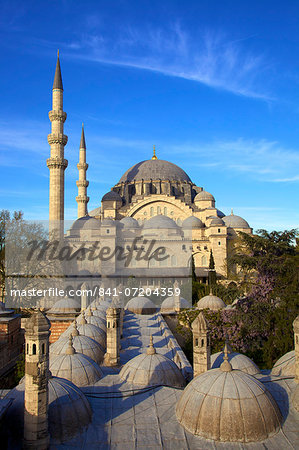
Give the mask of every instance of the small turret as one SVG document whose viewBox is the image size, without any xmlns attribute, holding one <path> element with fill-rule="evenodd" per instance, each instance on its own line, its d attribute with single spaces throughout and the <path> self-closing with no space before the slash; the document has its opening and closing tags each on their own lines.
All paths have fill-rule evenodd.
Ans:
<svg viewBox="0 0 299 450">
<path fill-rule="evenodd" d="M 194 378 L 201 373 L 205 372 L 210 369 L 211 365 L 210 360 L 210 352 L 211 354 L 210 345 L 210 334 L 208 329 L 208 325 L 203 313 L 201 311 L 196 318 L 192 323 L 193 343 L 193 362 Z"/>
</svg>

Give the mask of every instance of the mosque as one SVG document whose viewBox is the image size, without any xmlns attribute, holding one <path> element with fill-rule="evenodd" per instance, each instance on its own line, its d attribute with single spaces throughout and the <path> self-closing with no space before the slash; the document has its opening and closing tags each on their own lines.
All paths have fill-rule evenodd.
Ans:
<svg viewBox="0 0 299 450">
<path fill-rule="evenodd" d="M 270 371 L 262 371 L 247 356 L 234 352 L 227 341 L 222 352 L 212 354 L 209 325 L 205 317 L 205 309 L 219 310 L 226 307 L 223 301 L 211 293 L 193 306 L 200 311 L 191 326 L 193 338 L 193 368 L 167 325 L 166 316 L 192 306 L 175 289 L 173 295 L 165 299 L 160 308 L 145 296 L 131 298 L 122 309 L 116 301 L 101 295 L 89 302 L 68 297 L 58 299 L 51 309 L 34 309 L 25 323 L 25 376 L 14 389 L 0 392 L 0 435 L 2 448 L 15 449 L 181 449 L 294 449 L 299 447 L 299 315 L 293 323 L 295 350 L 283 356 Z M 174 246 L 183 245 L 185 229 L 190 230 L 192 246 L 199 246 L 197 260 L 199 269 L 205 269 L 205 246 L 215 254 L 217 272 L 224 275 L 221 266 L 227 250 L 227 243 L 238 230 L 252 232 L 245 220 L 233 215 L 225 216 L 215 208 L 215 200 L 211 195 L 194 185 L 184 171 L 171 163 L 154 158 L 134 165 L 102 200 L 102 206 L 87 214 L 86 145 L 82 131 L 79 162 L 78 201 L 78 218 L 63 239 L 78 242 L 86 234 L 89 239 L 114 236 L 128 226 L 129 234 L 144 230 L 162 233 L 161 240 L 175 242 Z M 47 164 L 50 170 L 50 220 L 63 220 L 64 172 L 67 165 L 63 151 L 66 140 L 62 127 L 67 115 L 62 110 L 62 82 L 58 58 L 53 89 L 53 109 L 49 115 L 52 122 L 52 133 L 48 136 L 52 154 Z M 171 267 L 158 267 L 173 272 L 177 264 L 183 264 L 177 255 L 177 262 Z M 54 323 L 64 324 L 59 332 L 53 327 Z M 117 268 L 114 261 L 109 275 L 114 275 Z M 50 342 L 52 333 L 56 337 Z"/>
</svg>

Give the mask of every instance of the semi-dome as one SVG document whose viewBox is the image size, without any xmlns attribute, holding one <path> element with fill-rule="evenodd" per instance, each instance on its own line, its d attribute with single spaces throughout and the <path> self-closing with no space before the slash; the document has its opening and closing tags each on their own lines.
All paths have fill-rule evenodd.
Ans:
<svg viewBox="0 0 299 450">
<path fill-rule="evenodd" d="M 212 219 L 210 223 L 210 226 L 222 226 L 224 225 L 224 221 L 219 217 L 215 216 L 216 217 L 212 217 Z"/>
<path fill-rule="evenodd" d="M 189 229 L 194 229 L 203 228 L 204 226 L 201 220 L 198 218 L 194 216 L 190 216 L 184 220 L 181 227 Z"/>
<path fill-rule="evenodd" d="M 60 300 L 59 300 L 48 310 L 47 314 L 51 315 L 62 314 L 76 314 L 80 312 L 81 306 L 78 301 L 72 298 L 66 297 L 65 297 Z"/>
<path fill-rule="evenodd" d="M 187 182 L 191 182 L 189 177 L 184 170 L 179 167 L 171 162 L 159 159 L 151 159 L 149 160 L 141 161 L 133 166 L 124 173 L 119 182 L 119 183 L 123 183 L 135 181 L 148 180 L 159 180 L 157 179 L 165 180 Z"/>
<path fill-rule="evenodd" d="M 253 361 L 245 355 L 235 352 L 230 351 L 228 354 L 228 359 L 233 369 L 241 370 L 246 373 L 251 375 L 255 375 L 260 373 L 259 369 Z M 211 355 L 211 369 L 219 368 L 223 362 L 224 358 L 224 351 L 222 351 Z"/>
<path fill-rule="evenodd" d="M 125 217 L 121 219 L 120 222 L 124 227 L 125 228 L 131 229 L 132 228 L 139 228 L 139 224 L 137 220 L 132 217 Z"/>
<path fill-rule="evenodd" d="M 250 228 L 250 227 L 246 220 L 245 220 L 241 217 L 233 214 L 233 211 L 230 215 L 223 217 L 223 220 L 226 226 L 232 228 Z"/>
<path fill-rule="evenodd" d="M 194 202 L 203 201 L 215 201 L 215 200 L 214 196 L 210 193 L 206 191 L 203 190 L 196 195 L 194 199 Z"/>
<path fill-rule="evenodd" d="M 50 357 L 50 363 L 49 368 L 53 376 L 64 378 L 70 381 L 80 387 L 94 384 L 102 378 L 103 374 L 99 366 L 89 357 L 81 353 L 76 353 L 76 352 L 72 344 L 72 336 L 70 336 L 67 348 L 64 354 L 56 356 Z"/>
<path fill-rule="evenodd" d="M 153 217 L 148 220 L 146 220 L 143 226 L 144 229 L 178 229 L 178 225 L 170 218 L 166 216 L 161 214 L 162 215 L 157 215 Z"/>
<path fill-rule="evenodd" d="M 185 389 L 176 407 L 176 413 L 179 423 L 191 433 L 212 440 L 226 442 L 254 442 L 264 440 L 276 433 L 279 429 L 282 419 L 280 411 L 273 397 L 263 384 L 251 375 L 239 370 L 232 370 L 231 364 L 225 359 L 220 368 L 208 370 L 194 378 Z"/>
<path fill-rule="evenodd" d="M 50 376 L 48 383 L 49 406 L 48 411 L 49 432 L 51 437 L 51 443 L 62 443 L 72 438 L 83 430 L 91 422 L 92 416 L 92 411 L 89 402 L 81 390 L 71 382 L 65 379 Z M 23 434 L 24 412 L 24 399 L 25 381 L 23 381 L 7 395 L 7 398 L 12 397 L 13 401 L 6 414 L 4 420 L 6 420 L 12 433 L 22 438 Z"/>
<path fill-rule="evenodd" d="M 103 361 L 104 355 L 104 350 L 99 343 L 92 339 L 87 336 L 80 335 L 75 324 L 72 331 L 72 344 L 76 352 L 87 356 L 97 363 L 99 364 Z M 59 339 L 54 343 L 50 345 L 50 354 L 53 356 L 57 356 L 62 354 L 66 354 L 66 351 L 69 345 L 69 337 L 65 336 L 65 337 Z"/>
<path fill-rule="evenodd" d="M 122 380 L 135 385 L 148 386 L 159 385 L 163 385 L 175 387 L 185 387 L 185 380 L 177 365 L 171 360 L 165 356 L 157 353 L 153 345 L 152 337 L 151 335 L 150 345 L 148 348 L 146 353 L 139 355 L 128 361 L 120 371 L 120 377 Z"/>
<path fill-rule="evenodd" d="M 197 304 L 197 309 L 203 309 L 207 308 L 211 310 L 218 310 L 226 307 L 226 305 L 223 300 L 216 296 L 211 293 L 209 295 L 205 296 L 198 301 Z"/>
<path fill-rule="evenodd" d="M 163 301 L 161 305 L 161 312 L 169 312 L 174 311 L 178 309 L 190 309 L 191 307 L 190 303 L 185 299 L 183 297 L 179 297 L 178 299 L 174 296 L 170 296 Z"/>
<path fill-rule="evenodd" d="M 110 201 L 118 201 L 122 202 L 122 199 L 120 195 L 116 192 L 112 190 L 112 191 L 107 192 L 102 198 L 101 202 Z"/>
<path fill-rule="evenodd" d="M 147 315 L 154 314 L 156 311 L 156 305 L 149 299 L 145 297 L 135 297 L 128 301 L 128 302 L 125 307 L 125 309 L 137 314 Z"/>
<path fill-rule="evenodd" d="M 295 351 L 293 350 L 285 354 L 280 358 L 278 360 L 274 365 L 271 372 L 271 375 L 280 376 L 295 376 Z"/>
</svg>

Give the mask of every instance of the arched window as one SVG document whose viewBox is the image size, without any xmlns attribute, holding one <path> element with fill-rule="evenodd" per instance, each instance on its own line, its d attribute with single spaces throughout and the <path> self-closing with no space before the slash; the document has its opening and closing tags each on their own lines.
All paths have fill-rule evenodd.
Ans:
<svg viewBox="0 0 299 450">
<path fill-rule="evenodd" d="M 164 259 L 160 261 L 159 262 L 159 266 L 162 267 L 167 267 L 169 263 L 169 257 L 166 258 L 164 257 L 167 255 L 164 255 L 163 258 L 164 258 L 166 259 Z"/>
<path fill-rule="evenodd" d="M 167 215 L 167 207 L 164 207 L 164 215 L 168 216 Z"/>
<path fill-rule="evenodd" d="M 36 344 L 33 344 L 32 349 L 32 354 L 35 355 L 36 355 Z"/>
<path fill-rule="evenodd" d="M 152 217 L 154 214 L 154 207 L 150 207 L 150 216 Z"/>
<path fill-rule="evenodd" d="M 207 259 L 206 255 L 203 255 L 202 258 L 202 266 L 206 266 L 207 264 Z"/>
<path fill-rule="evenodd" d="M 202 339 L 201 342 L 201 347 L 205 346 L 204 345 L 204 339 Z"/>
<path fill-rule="evenodd" d="M 29 354 L 29 344 L 27 342 L 27 354 Z"/>
<path fill-rule="evenodd" d="M 159 205 L 157 208 L 157 214 L 161 214 L 161 208 Z"/>
<path fill-rule="evenodd" d="M 198 338 L 196 338 L 195 341 L 195 346 L 198 346 Z"/>
<path fill-rule="evenodd" d="M 149 263 L 149 267 L 155 267 L 156 265 L 156 260 L 154 258 L 150 258 Z"/>
<path fill-rule="evenodd" d="M 43 343 L 42 346 L 42 354 L 45 354 L 45 343 Z"/>
</svg>

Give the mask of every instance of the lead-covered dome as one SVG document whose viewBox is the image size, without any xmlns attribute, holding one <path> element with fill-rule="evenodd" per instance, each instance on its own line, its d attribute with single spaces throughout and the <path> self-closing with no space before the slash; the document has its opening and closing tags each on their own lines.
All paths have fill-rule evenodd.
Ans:
<svg viewBox="0 0 299 450">
<path fill-rule="evenodd" d="M 174 296 L 170 296 L 163 301 L 161 305 L 161 312 L 163 313 L 175 311 L 175 310 L 190 309 L 191 307 L 190 303 L 185 299 L 182 297 L 177 298 Z"/>
<path fill-rule="evenodd" d="M 216 296 L 211 293 L 209 295 L 205 296 L 198 301 L 197 304 L 197 309 L 203 309 L 207 308 L 211 310 L 218 310 L 226 307 L 226 305 L 223 300 Z"/>
<path fill-rule="evenodd" d="M 177 365 L 171 360 L 165 356 L 157 353 L 153 345 L 152 337 L 151 335 L 150 345 L 146 353 L 139 355 L 128 361 L 120 371 L 120 377 L 122 380 L 135 385 L 148 386 L 159 385 L 163 385 L 177 387 L 185 387 L 185 380 Z"/>
<path fill-rule="evenodd" d="M 215 201 L 215 200 L 214 196 L 210 193 L 206 191 L 203 190 L 196 195 L 194 199 L 194 202 L 203 201 Z"/>
<path fill-rule="evenodd" d="M 143 228 L 146 229 L 178 229 L 178 225 L 170 218 L 166 216 L 161 214 L 162 215 L 157 215 L 151 218 L 144 223 Z"/>
<path fill-rule="evenodd" d="M 128 302 L 125 307 L 125 309 L 137 314 L 147 315 L 154 314 L 156 311 L 156 305 L 149 299 L 145 297 L 135 297 L 128 301 Z"/>
<path fill-rule="evenodd" d="M 149 160 L 141 161 L 133 166 L 124 173 L 119 182 L 119 183 L 123 183 L 135 181 L 148 180 L 159 180 L 157 179 L 165 180 L 187 182 L 191 182 L 191 180 L 184 170 L 179 167 L 171 162 L 159 159 L 151 159 Z"/>
<path fill-rule="evenodd" d="M 223 217 L 223 220 L 226 226 L 232 228 L 250 228 L 250 227 L 246 220 L 239 216 L 233 214 L 233 211 L 230 215 Z"/>
<path fill-rule="evenodd" d="M 121 219 L 120 222 L 124 227 L 125 228 L 129 229 L 134 228 L 139 228 L 139 224 L 137 220 L 132 217 L 125 217 Z"/>
<path fill-rule="evenodd" d="M 79 313 L 81 309 L 81 306 L 78 301 L 72 298 L 66 297 L 62 298 L 64 299 L 59 300 L 48 310 L 47 314 L 51 315 L 66 314 L 71 314 L 71 315 Z"/>
<path fill-rule="evenodd" d="M 81 217 L 75 221 L 72 225 L 70 230 L 96 230 L 100 229 L 100 221 L 97 219 L 88 215 Z"/>
<path fill-rule="evenodd" d="M 212 369 L 195 377 L 185 389 L 176 407 L 176 413 L 179 423 L 193 434 L 212 440 L 226 442 L 254 442 L 264 440 L 276 433 L 279 429 L 282 419 L 280 411 L 273 397 L 263 384 L 254 377 L 239 370 L 232 370 L 230 363 L 226 360 L 219 369 Z"/>
<path fill-rule="evenodd" d="M 70 335 L 68 346 L 65 353 L 57 356 L 50 357 L 50 363 L 49 368 L 53 376 L 67 379 L 79 387 L 86 386 L 94 384 L 102 378 L 103 374 L 100 368 L 92 359 L 85 355 L 76 352 L 72 344 L 72 338 Z"/>
<path fill-rule="evenodd" d="M 116 192 L 112 190 L 108 192 L 103 196 L 101 201 L 103 202 L 108 201 L 117 201 L 122 202 L 122 199 L 120 195 Z"/>
<path fill-rule="evenodd" d="M 201 220 L 198 218 L 194 216 L 190 216 L 184 220 L 182 224 L 183 229 L 184 228 L 191 229 L 196 229 L 203 228 L 204 226 Z"/>
<path fill-rule="evenodd" d="M 228 352 L 228 359 L 233 369 L 241 370 L 246 373 L 251 375 L 255 375 L 260 373 L 259 369 L 253 361 L 245 355 L 235 352 Z M 211 355 L 211 369 L 219 368 L 223 362 L 224 358 L 224 353 L 223 351 Z"/>
<path fill-rule="evenodd" d="M 278 360 L 274 365 L 271 372 L 271 375 L 280 376 L 295 376 L 295 351 L 293 350 L 285 354 L 280 358 Z"/>
</svg>

